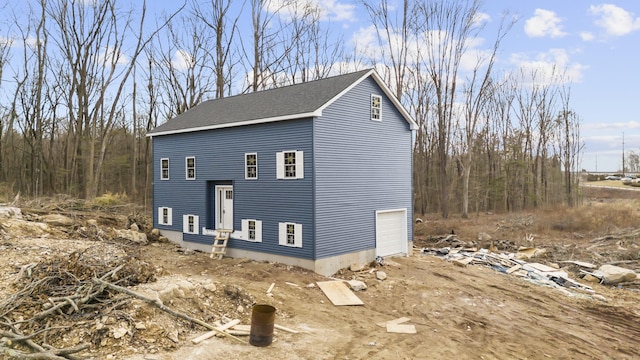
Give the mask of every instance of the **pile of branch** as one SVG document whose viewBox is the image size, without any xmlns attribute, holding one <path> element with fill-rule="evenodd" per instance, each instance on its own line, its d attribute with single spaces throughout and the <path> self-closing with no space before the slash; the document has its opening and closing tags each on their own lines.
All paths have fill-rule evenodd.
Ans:
<svg viewBox="0 0 640 360">
<path fill-rule="evenodd" d="M 49 343 L 55 344 L 63 334 L 62 330 L 67 330 L 73 325 L 53 327 L 49 324 L 77 324 L 81 322 L 93 321 L 118 308 L 128 304 L 129 297 L 108 290 L 110 285 L 130 286 L 155 280 L 155 270 L 148 264 L 132 256 L 110 259 L 95 255 L 85 256 L 89 249 L 81 252 L 75 252 L 67 256 L 59 256 L 36 263 L 23 266 L 17 276 L 15 283 L 19 290 L 0 303 L 0 353 L 12 358 L 63 359 L 76 359 L 75 354 L 88 348 L 90 344 L 83 344 L 63 349 L 57 349 Z"/>
</svg>

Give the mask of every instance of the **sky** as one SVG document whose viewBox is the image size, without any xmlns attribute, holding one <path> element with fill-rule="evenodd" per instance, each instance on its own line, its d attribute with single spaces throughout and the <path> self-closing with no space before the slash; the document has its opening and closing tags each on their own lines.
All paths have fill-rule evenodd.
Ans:
<svg viewBox="0 0 640 360">
<path fill-rule="evenodd" d="M 538 0 L 534 1 L 508 0 L 487 0 L 482 3 L 481 10 L 486 21 L 486 39 L 478 42 L 478 48 L 492 45 L 491 33 L 493 35 L 505 11 L 520 18 L 502 43 L 497 66 L 504 68 L 550 68 L 554 65 L 560 69 L 564 69 L 571 80 L 571 106 L 581 119 L 580 130 L 584 145 L 580 169 L 603 172 L 618 172 L 622 167 L 623 151 L 640 153 L 640 70 L 640 1 L 634 0 L 585 1 L 581 0 Z M 324 9 L 324 20 L 330 23 L 333 31 L 343 36 L 348 46 L 356 42 L 375 41 L 375 36 L 367 13 L 357 1 L 343 0 L 312 0 Z M 154 0 L 154 8 L 168 10 L 175 8 L 176 2 L 172 0 Z"/>
<path fill-rule="evenodd" d="M 491 46 L 496 29 L 505 11 L 518 17 L 518 21 L 501 44 L 501 49 L 496 65 L 498 69 L 512 69 L 523 67 L 532 69 L 557 67 L 565 70 L 571 81 L 571 107 L 581 119 L 580 131 L 584 145 L 580 169 L 603 172 L 617 172 L 622 168 L 623 150 L 640 153 L 640 69 L 640 1 L 636 0 L 534 0 L 484 0 L 481 6 L 482 20 L 486 22 L 485 29 L 473 46 L 478 50 Z M 367 12 L 357 0 L 304 0 L 317 3 L 323 10 L 323 21 L 331 25 L 331 31 L 342 36 L 347 47 L 368 42 L 372 44 L 377 40 Z M 182 1 L 172 0 L 148 0 L 150 15 L 169 13 L 179 7 Z M 242 6 L 244 1 L 234 1 L 233 6 Z M 271 0 L 278 3 L 285 0 Z M 393 6 L 394 0 L 388 0 Z"/>
</svg>

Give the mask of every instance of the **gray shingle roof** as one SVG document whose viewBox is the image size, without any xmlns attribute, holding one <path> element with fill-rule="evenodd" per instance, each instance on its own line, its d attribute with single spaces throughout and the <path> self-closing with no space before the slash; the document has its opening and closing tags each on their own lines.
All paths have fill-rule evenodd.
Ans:
<svg viewBox="0 0 640 360">
<path fill-rule="evenodd" d="M 150 131 L 148 135 L 153 136 L 231 126 L 236 126 L 261 120 L 270 121 L 277 119 L 288 119 L 306 115 L 316 112 L 350 86 L 373 70 L 368 69 L 356 72 L 308 82 L 289 86 L 206 101 L 185 112 Z"/>
</svg>

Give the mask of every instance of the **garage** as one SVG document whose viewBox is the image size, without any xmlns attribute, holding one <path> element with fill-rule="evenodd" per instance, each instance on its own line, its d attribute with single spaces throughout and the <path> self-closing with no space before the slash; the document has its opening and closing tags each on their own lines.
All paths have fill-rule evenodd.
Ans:
<svg viewBox="0 0 640 360">
<path fill-rule="evenodd" d="M 407 254 L 407 208 L 403 209 L 397 209 L 376 211 L 376 256 L 385 256 L 397 254 Z"/>
</svg>

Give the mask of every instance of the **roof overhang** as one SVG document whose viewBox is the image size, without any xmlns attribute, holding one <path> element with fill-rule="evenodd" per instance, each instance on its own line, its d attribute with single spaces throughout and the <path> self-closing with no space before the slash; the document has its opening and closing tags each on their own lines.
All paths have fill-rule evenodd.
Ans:
<svg viewBox="0 0 640 360">
<path fill-rule="evenodd" d="M 176 134 L 210 130 L 225 128 L 235 127 L 258 124 L 267 123 L 297 119 L 318 117 L 322 116 L 322 110 L 317 110 L 312 112 L 295 114 L 268 118 L 255 119 L 251 120 L 214 125 L 190 128 L 182 129 L 151 133 L 146 134 L 147 137 L 151 137 Z"/>
</svg>

